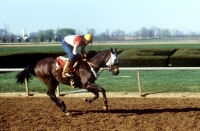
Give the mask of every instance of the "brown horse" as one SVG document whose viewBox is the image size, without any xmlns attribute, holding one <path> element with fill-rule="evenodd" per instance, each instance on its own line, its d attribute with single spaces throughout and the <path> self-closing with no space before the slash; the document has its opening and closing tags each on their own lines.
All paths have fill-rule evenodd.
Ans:
<svg viewBox="0 0 200 131">
<path fill-rule="evenodd" d="M 75 86 L 79 88 L 86 89 L 94 94 L 94 97 L 90 99 L 85 98 L 84 101 L 90 103 L 92 102 L 99 97 L 99 93 L 97 92 L 102 92 L 104 104 L 103 109 L 107 111 L 108 109 L 107 99 L 106 96 L 106 92 L 104 88 L 94 83 L 97 78 L 97 73 L 102 66 L 107 65 L 111 71 L 113 75 L 117 75 L 119 74 L 118 61 L 118 57 L 116 51 L 118 49 L 113 50 L 112 48 L 109 50 L 107 50 L 95 53 L 95 55 L 88 54 L 88 60 L 86 61 L 82 59 L 80 55 L 77 59 L 78 61 L 75 72 L 74 73 Z M 70 85 L 70 79 L 72 78 L 63 78 L 62 75 L 62 69 L 56 69 L 56 58 L 50 57 L 41 60 L 35 64 L 27 66 L 24 70 L 20 72 L 16 75 L 17 81 L 17 83 L 24 83 L 26 77 L 27 80 L 31 79 L 32 75 L 37 76 L 48 88 L 47 96 L 48 95 L 49 95 L 51 100 L 55 102 L 58 107 L 67 115 L 71 114 L 67 111 L 65 103 L 55 95 L 55 91 L 59 83 L 64 83 L 62 84 Z"/>
</svg>

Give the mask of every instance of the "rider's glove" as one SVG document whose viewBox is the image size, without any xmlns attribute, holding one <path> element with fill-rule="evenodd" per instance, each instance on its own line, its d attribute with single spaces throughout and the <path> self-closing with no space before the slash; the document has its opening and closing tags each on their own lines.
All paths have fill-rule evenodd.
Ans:
<svg viewBox="0 0 200 131">
<path fill-rule="evenodd" d="M 84 53 L 82 56 L 83 61 L 87 61 L 87 55 Z"/>
</svg>

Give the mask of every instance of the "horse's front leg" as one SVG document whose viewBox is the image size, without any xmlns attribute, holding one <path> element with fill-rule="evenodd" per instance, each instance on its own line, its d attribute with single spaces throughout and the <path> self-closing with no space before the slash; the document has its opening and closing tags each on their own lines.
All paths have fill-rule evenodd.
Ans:
<svg viewBox="0 0 200 131">
<path fill-rule="evenodd" d="M 66 106 L 64 102 L 65 101 L 63 101 L 57 97 L 56 98 L 55 91 L 55 90 L 57 86 L 54 85 L 53 87 L 51 84 L 46 84 L 48 88 L 47 96 L 48 94 L 50 98 L 65 114 L 66 112 L 66 115 L 70 115 L 69 111 L 68 113 L 66 107 Z"/>
<path fill-rule="evenodd" d="M 104 104 L 103 108 L 106 112 L 108 109 L 108 104 L 106 96 L 106 92 L 104 88 L 97 85 L 98 84 L 92 83 L 89 82 L 86 87 L 86 89 L 90 92 L 91 92 L 96 96 L 92 97 L 94 98 L 88 99 L 87 98 L 83 99 L 84 101 L 90 103 L 97 99 L 98 97 L 99 99 L 99 93 L 97 92 L 102 92 Z"/>
<path fill-rule="evenodd" d="M 71 113 L 67 112 L 65 103 L 60 99 L 55 96 L 57 95 L 49 93 L 50 99 L 55 103 L 56 103 L 57 106 L 65 113 L 67 114 L 65 115 L 71 115 L 69 114 Z"/>
</svg>

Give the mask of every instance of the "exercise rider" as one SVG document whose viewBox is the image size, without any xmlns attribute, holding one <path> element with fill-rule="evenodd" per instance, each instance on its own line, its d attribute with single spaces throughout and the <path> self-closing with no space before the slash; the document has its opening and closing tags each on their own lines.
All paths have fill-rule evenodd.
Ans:
<svg viewBox="0 0 200 131">
<path fill-rule="evenodd" d="M 92 35 L 90 34 L 87 34 L 83 35 L 71 35 L 65 36 L 63 40 L 62 41 L 62 47 L 67 54 L 69 58 L 68 59 L 66 62 L 66 63 L 63 69 L 62 75 L 64 78 L 67 77 L 72 77 L 73 75 L 70 71 L 71 66 L 72 67 L 76 60 L 75 59 L 75 55 L 79 54 L 78 53 L 78 48 L 81 47 L 81 54 L 85 57 L 86 57 L 85 48 L 89 43 L 92 43 L 93 39 Z"/>
</svg>

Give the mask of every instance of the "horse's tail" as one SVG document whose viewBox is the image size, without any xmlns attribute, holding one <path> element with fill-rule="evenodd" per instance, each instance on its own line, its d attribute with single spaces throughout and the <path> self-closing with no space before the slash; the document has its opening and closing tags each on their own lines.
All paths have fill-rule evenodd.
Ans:
<svg viewBox="0 0 200 131">
<path fill-rule="evenodd" d="M 36 76 L 35 73 L 34 69 L 35 65 L 36 64 L 32 64 L 32 65 L 27 66 L 24 70 L 20 72 L 16 75 L 17 83 L 19 83 L 23 84 L 25 82 L 25 78 L 26 78 L 28 82 L 31 78 L 32 80 L 32 75 Z"/>
</svg>

